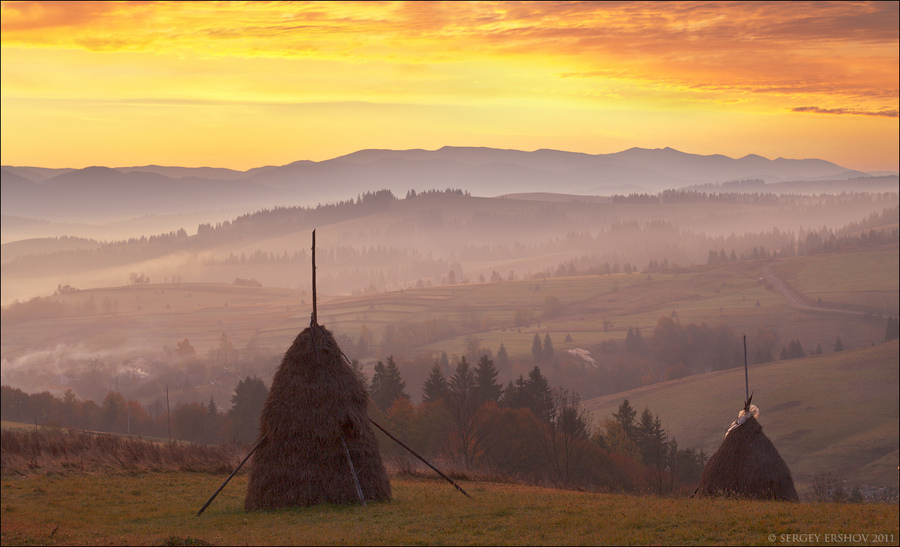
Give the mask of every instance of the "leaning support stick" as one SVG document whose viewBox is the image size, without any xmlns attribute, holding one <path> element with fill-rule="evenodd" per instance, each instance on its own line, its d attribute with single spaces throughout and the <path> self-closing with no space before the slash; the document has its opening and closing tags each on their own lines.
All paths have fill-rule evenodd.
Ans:
<svg viewBox="0 0 900 547">
<path fill-rule="evenodd" d="M 450 483 L 467 497 L 471 498 L 471 496 L 449 477 L 436 468 L 416 452 L 394 436 L 369 417 L 369 421 L 389 437 L 411 453 Z"/>
<path fill-rule="evenodd" d="M 350 456 L 349 450 L 345 440 L 341 436 L 341 440 L 345 453 L 354 482 L 355 488 L 361 504 L 365 507 L 366 503 L 356 472 L 355 467 Z"/>
<path fill-rule="evenodd" d="M 264 439 L 260 439 L 254 447 L 250 451 L 244 459 L 216 491 L 201 509 L 198 511 L 197 516 L 199 517 L 211 503 L 215 498 L 233 477 L 241 468 L 260 445 Z"/>
<path fill-rule="evenodd" d="M 369 417 L 370 422 L 381 430 L 386 435 L 411 453 L 445 479 L 466 496 L 471 498 L 470 495 L 451 479 L 435 467 L 412 449 L 395 437 L 376 422 Z M 351 362 L 339 347 L 336 348 L 338 350 L 348 364 L 352 366 Z"/>
</svg>

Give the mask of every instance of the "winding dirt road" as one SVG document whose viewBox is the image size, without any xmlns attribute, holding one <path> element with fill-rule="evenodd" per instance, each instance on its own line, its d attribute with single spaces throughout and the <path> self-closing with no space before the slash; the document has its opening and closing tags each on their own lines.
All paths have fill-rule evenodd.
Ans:
<svg viewBox="0 0 900 547">
<path fill-rule="evenodd" d="M 859 316 L 863 315 L 863 312 L 844 309 L 830 308 L 812 305 L 805 302 L 797 295 L 780 279 L 772 272 L 773 263 L 763 266 L 762 271 L 765 276 L 773 285 L 786 299 L 792 307 L 803 310 L 811 311 L 837 313 Z"/>
</svg>

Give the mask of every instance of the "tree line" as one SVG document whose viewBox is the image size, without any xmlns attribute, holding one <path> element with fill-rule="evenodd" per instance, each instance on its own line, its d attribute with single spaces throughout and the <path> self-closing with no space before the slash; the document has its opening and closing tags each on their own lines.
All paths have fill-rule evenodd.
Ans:
<svg viewBox="0 0 900 547">
<path fill-rule="evenodd" d="M 538 364 L 504 385 L 498 381 L 499 371 L 492 358 L 483 354 L 474 366 L 466 356 L 461 356 L 451 368 L 445 354 L 434 360 L 421 392 L 421 403 L 413 404 L 399 367 L 392 356 L 376 364 L 370 382 L 356 360 L 352 364 L 371 395 L 370 414 L 402 440 L 429 455 L 468 470 L 513 477 L 533 482 L 566 486 L 617 490 L 666 492 L 683 491 L 698 480 L 707 456 L 693 449 L 681 449 L 662 427 L 661 420 L 646 408 L 639 422 L 623 419 L 624 426 L 606 419 L 594 424 L 583 407 L 578 394 L 561 387 L 552 387 Z M 410 456 L 383 437 L 384 455 L 401 462 Z M 535 337 L 542 352 L 536 359 L 543 359 L 548 346 Z"/>
<path fill-rule="evenodd" d="M 222 412 L 212 396 L 208 401 L 180 403 L 171 406 L 159 398 L 146 404 L 124 397 L 120 392 L 110 390 L 99 404 L 89 399 L 79 399 L 72 389 L 67 389 L 60 398 L 46 392 L 29 394 L 7 385 L 1 387 L 0 411 L 4 420 L 33 424 L 40 426 L 116 433 L 136 436 L 217 444 L 228 441 L 252 442 L 258 430 L 258 416 L 268 391 L 263 381 L 258 378 L 248 376 L 235 386 L 231 409 Z"/>
<path fill-rule="evenodd" d="M 630 420 L 627 400 L 617 416 L 593 424 L 578 395 L 560 387 L 552 388 L 538 365 L 504 386 L 498 380 L 498 371 L 492 359 L 484 354 L 473 367 L 465 356 L 459 358 L 449 376 L 437 358 L 422 389 L 422 403 L 413 404 L 394 356 L 377 363 L 370 381 L 356 360 L 351 363 L 370 394 L 370 415 L 405 443 L 430 457 L 466 470 L 530 482 L 560 486 L 623 491 L 685 492 L 698 480 L 707 456 L 692 449 L 681 449 L 662 427 L 660 419 L 645 408 L 640 421 Z M 110 390 L 99 405 L 90 400 L 79 400 L 70 389 L 60 398 L 46 392 L 29 395 L 16 388 L 2 386 L 2 419 L 44 426 L 92 430 L 205 443 L 239 442 L 251 444 L 258 433 L 258 418 L 269 389 L 260 378 L 247 376 L 236 385 L 229 410 L 222 412 L 214 400 L 178 404 L 170 410 L 158 401 L 145 405 L 126 399 L 118 392 Z M 410 465 L 409 454 L 382 436 L 382 454 L 401 465 Z"/>
</svg>

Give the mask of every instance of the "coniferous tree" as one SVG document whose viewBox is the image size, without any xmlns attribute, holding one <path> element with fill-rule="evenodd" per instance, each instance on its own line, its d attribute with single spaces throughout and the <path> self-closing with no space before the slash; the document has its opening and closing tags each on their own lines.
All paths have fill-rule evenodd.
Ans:
<svg viewBox="0 0 900 547">
<path fill-rule="evenodd" d="M 509 363 L 509 357 L 506 349 L 503 343 L 501 343 L 497 353 L 497 366 L 504 368 L 508 367 Z"/>
<path fill-rule="evenodd" d="M 392 355 L 387 358 L 386 364 L 380 361 L 375 365 L 371 388 L 371 395 L 373 401 L 379 409 L 386 412 L 398 397 L 403 397 L 409 400 L 409 395 L 405 391 L 406 384 L 401 375 L 399 368 L 396 364 Z"/>
<path fill-rule="evenodd" d="M 532 350 L 532 354 L 536 363 L 542 363 L 544 354 L 543 347 L 539 336 L 536 332 L 533 339 Z"/>
<path fill-rule="evenodd" d="M 806 355 L 799 340 L 800 339 L 792 339 L 788 345 L 789 346 L 783 347 L 780 359 L 784 360 L 787 359 L 793 359 L 803 357 Z"/>
<path fill-rule="evenodd" d="M 248 443 L 254 442 L 259 432 L 259 416 L 268 394 L 268 389 L 260 378 L 248 376 L 236 385 L 232 401 L 232 407 L 228 413 L 232 426 L 232 433 L 235 439 Z"/>
<path fill-rule="evenodd" d="M 428 403 L 434 402 L 443 399 L 449 392 L 449 384 L 438 359 L 436 359 L 431 369 L 430 373 L 423 386 L 423 402 Z"/>
<path fill-rule="evenodd" d="M 554 349 L 552 341 L 548 332 L 545 336 L 543 344 L 543 358 L 545 363 L 551 363 L 554 355 Z"/>
<path fill-rule="evenodd" d="M 369 389 L 368 378 L 363 370 L 362 366 L 358 359 L 354 358 L 350 363 L 351 367 L 356 375 L 362 383 L 368 393 Z"/>
<path fill-rule="evenodd" d="M 376 393 L 380 393 L 384 390 L 382 386 L 385 373 L 385 366 L 383 362 L 379 360 L 374 366 L 373 371 L 373 377 L 369 389 L 369 393 L 374 403 Z M 381 407 L 376 402 L 376 406 Z"/>
<path fill-rule="evenodd" d="M 806 355 L 804 350 L 798 338 L 790 343 L 792 347 L 789 350 L 789 354 L 794 358 L 798 358 L 803 357 Z"/>
<path fill-rule="evenodd" d="M 844 345 L 840 337 L 841 336 L 837 336 L 834 347 L 834 351 L 836 352 L 843 351 L 844 349 Z"/>
<path fill-rule="evenodd" d="M 455 371 L 449 381 L 449 391 L 456 397 L 464 399 L 471 399 L 474 395 L 476 382 L 474 370 L 470 366 L 465 356 L 463 356 L 458 363 Z"/>
<path fill-rule="evenodd" d="M 523 408 L 528 407 L 528 401 L 526 388 L 527 382 L 522 374 L 515 381 L 511 379 L 503 391 L 500 401 L 500 405 L 506 408 Z"/>
<path fill-rule="evenodd" d="M 210 398 L 209 403 L 206 408 L 207 412 L 207 418 L 205 430 L 202 440 L 205 442 L 213 444 L 219 441 L 219 434 L 221 427 L 220 417 L 217 406 L 212 396 Z"/>
<path fill-rule="evenodd" d="M 644 351 L 644 342 L 642 334 L 639 327 L 635 327 L 634 332 L 634 343 L 635 351 L 640 352 Z"/>
<path fill-rule="evenodd" d="M 475 387 L 476 397 L 481 405 L 489 401 L 498 402 L 501 396 L 503 388 L 497 381 L 498 371 L 494 365 L 494 362 L 486 355 L 481 357 L 475 370 Z"/>
<path fill-rule="evenodd" d="M 646 406 L 636 426 L 636 440 L 639 448 L 640 448 L 644 463 L 651 466 L 659 463 L 659 459 L 665 456 L 664 443 L 665 433 L 661 426 L 661 422 L 658 416 L 654 417 L 647 406 Z"/>
<path fill-rule="evenodd" d="M 516 396 L 516 385 L 514 380 L 510 379 L 505 387 L 504 387 L 499 404 L 501 407 L 510 408 L 517 408 L 512 404 Z M 522 378 L 521 374 L 519 378 Z"/>
<path fill-rule="evenodd" d="M 634 440 L 636 436 L 636 410 L 631 406 L 629 401 L 626 398 L 620 405 L 617 413 L 612 414 L 615 420 L 630 439 Z"/>
<path fill-rule="evenodd" d="M 553 407 L 553 400 L 552 391 L 546 378 L 541 372 L 536 364 L 530 372 L 526 381 L 525 389 L 527 405 L 538 419 L 545 421 L 550 419 Z"/>
</svg>

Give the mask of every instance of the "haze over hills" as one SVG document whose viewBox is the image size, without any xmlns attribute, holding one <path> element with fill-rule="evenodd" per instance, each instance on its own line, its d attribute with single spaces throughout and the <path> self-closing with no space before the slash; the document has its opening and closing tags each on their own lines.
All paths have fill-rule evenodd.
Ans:
<svg viewBox="0 0 900 547">
<path fill-rule="evenodd" d="M 146 402 L 160 396 L 159 386 L 173 384 L 175 401 L 228 401 L 239 376 L 271 374 L 274 359 L 309 319 L 311 273 L 308 232 L 317 229 L 317 277 L 323 321 L 370 376 L 378 359 L 395 356 L 411 391 L 418 394 L 437 355 L 504 355 L 501 384 L 527 374 L 539 360 L 549 383 L 580 394 L 598 419 L 619 401 L 610 394 L 657 385 L 661 392 L 633 391 L 626 395 L 660 413 L 680 442 L 709 449 L 719 440 L 724 403 L 696 429 L 678 414 L 680 403 L 712 390 L 709 378 L 739 376 L 739 335 L 747 333 L 755 363 L 774 363 L 779 347 L 802 343 L 809 355 L 836 348 L 835 337 L 854 350 L 882 341 L 900 307 L 896 288 L 899 215 L 897 175 L 869 176 L 825 161 L 691 155 L 672 150 L 633 149 L 609 155 L 446 147 L 436 150 L 364 150 L 322 162 L 303 161 L 248 170 L 155 166 L 81 169 L 3 168 L 2 228 L 3 381 L 39 392 L 76 386 L 79 396 L 99 400 L 112 388 Z M 813 369 L 830 373 L 814 386 L 831 390 L 848 362 L 838 355 L 771 367 L 769 384 L 754 379 L 769 413 L 766 422 L 803 482 L 810 480 L 810 466 L 793 465 L 800 460 L 829 464 L 873 485 L 896 453 L 896 416 L 869 409 L 876 425 L 860 443 L 876 444 L 863 462 L 854 443 L 861 427 L 851 416 L 835 434 L 813 437 L 800 426 L 818 393 L 773 393 L 772 388 Z M 866 381 L 896 394 L 896 342 L 891 353 L 865 354 L 877 364 Z M 189 340 L 201 364 L 169 366 L 172 345 Z M 771 269 L 804 300 L 793 304 L 764 278 Z M 552 336 L 553 355 L 536 354 L 534 342 Z M 691 345 L 674 339 L 682 325 Z M 223 340 L 240 352 L 220 353 Z"/>
<path fill-rule="evenodd" d="M 93 251 L 71 238 L 44 246 L 38 237 L 3 243 L 3 304 L 49 293 L 61 283 L 83 288 L 125 284 L 131 272 L 142 272 L 156 280 L 179 276 L 185 281 L 230 282 L 237 277 L 255 279 L 266 286 L 308 288 L 308 261 L 302 255 L 310 229 L 318 229 L 322 269 L 319 288 L 332 294 L 403 289 L 423 283 L 442 283 L 451 270 L 459 281 L 495 277 L 544 275 L 564 269 L 646 268 L 652 262 L 683 265 L 707 263 L 710 251 L 734 253 L 735 259 L 758 252 L 792 254 L 807 246 L 810 232 L 827 225 L 840 238 L 863 229 L 877 229 L 889 240 L 897 222 L 897 194 L 854 194 L 800 197 L 729 194 L 724 201 L 708 201 L 689 192 L 666 201 L 624 198 L 584 199 L 556 194 L 488 198 L 465 195 L 458 191 L 424 192 L 401 200 L 389 191 L 364 194 L 362 200 L 311 208 L 285 207 L 232 216 L 223 220 L 205 219 L 164 232 L 145 232 L 127 239 L 101 238 L 107 243 Z M 50 248 L 65 252 L 47 253 Z"/>
<path fill-rule="evenodd" d="M 459 188 L 478 196 L 495 196 L 512 193 L 548 191 L 581 195 L 649 193 L 695 185 L 754 179 L 767 183 L 763 191 L 776 191 L 770 185 L 790 181 L 853 180 L 847 184 L 865 191 L 896 190 L 897 176 L 868 180 L 869 175 L 818 159 L 767 159 L 753 154 L 736 159 L 720 155 L 695 155 L 671 149 L 631 149 L 611 154 L 589 154 L 543 149 L 530 152 L 487 148 L 446 146 L 437 150 L 363 150 L 325 161 L 299 161 L 281 166 L 267 166 L 243 171 L 206 167 L 191 168 L 153 165 L 138 167 L 66 169 L 8 166 L 2 167 L 2 215 L 67 222 L 111 222 L 144 215 L 165 215 L 239 208 L 245 211 L 256 208 L 290 205 L 306 206 L 352 199 L 363 193 L 385 187 L 400 195 L 410 190 Z"/>
</svg>

